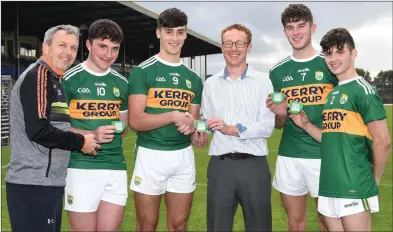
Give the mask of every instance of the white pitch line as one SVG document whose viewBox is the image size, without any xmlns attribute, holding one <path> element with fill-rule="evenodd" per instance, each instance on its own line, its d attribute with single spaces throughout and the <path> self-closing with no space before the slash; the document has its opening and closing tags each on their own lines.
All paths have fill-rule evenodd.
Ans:
<svg viewBox="0 0 393 232">
<path fill-rule="evenodd" d="M 380 186 L 388 187 L 392 187 L 392 184 L 380 184 Z"/>
</svg>

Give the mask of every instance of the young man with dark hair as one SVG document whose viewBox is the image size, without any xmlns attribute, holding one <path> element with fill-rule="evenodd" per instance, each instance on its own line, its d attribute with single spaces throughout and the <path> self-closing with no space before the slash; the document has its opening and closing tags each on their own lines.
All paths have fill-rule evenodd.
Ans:
<svg viewBox="0 0 393 232">
<path fill-rule="evenodd" d="M 284 93 L 286 100 L 279 104 L 273 103 L 271 98 L 267 98 L 267 105 L 276 115 L 276 128 L 284 128 L 279 147 L 274 179 L 272 184 L 280 193 L 282 202 L 288 217 L 288 231 L 302 231 L 306 230 L 307 219 L 306 212 L 307 193 L 309 192 L 317 204 L 321 151 L 321 145 L 290 120 L 287 120 L 287 107 L 289 102 L 297 101 L 302 103 L 312 122 L 321 128 L 322 120 L 322 109 L 327 95 L 337 83 L 337 79 L 326 67 L 323 54 L 316 50 L 312 44 L 312 35 L 316 29 L 311 11 L 307 6 L 300 4 L 290 4 L 281 15 L 281 21 L 287 38 L 292 47 L 292 54 L 279 62 L 271 68 L 270 75 L 275 91 Z M 320 231 L 326 230 L 323 224 L 322 216 L 318 215 Z"/>
<path fill-rule="evenodd" d="M 328 96 L 324 105 L 322 130 L 314 125 L 308 118 L 305 111 L 298 115 L 291 115 L 291 120 L 308 133 L 316 140 L 322 143 L 322 151 L 321 170 L 319 188 L 318 211 L 323 215 L 328 231 L 372 231 L 372 220 L 371 213 L 379 212 L 378 193 L 378 187 L 388 161 L 390 146 L 390 137 L 387 126 L 385 109 L 378 93 L 360 76 L 356 72 L 354 62 L 357 55 L 353 38 L 347 30 L 342 28 L 337 28 L 329 31 L 322 39 L 320 44 L 323 50 L 328 68 L 337 76 L 339 83 Z"/>
<path fill-rule="evenodd" d="M 194 71 L 183 65 L 180 59 L 180 54 L 187 35 L 187 17 L 185 13 L 175 8 L 170 8 L 161 13 L 157 21 L 156 35 L 160 42 L 160 50 L 158 54 L 148 59 L 133 69 L 129 79 L 129 123 L 131 128 L 136 131 L 138 137 L 135 150 L 136 161 L 130 188 L 134 193 L 137 221 L 137 231 L 155 231 L 157 226 L 161 199 L 164 194 L 167 211 L 167 225 L 169 231 L 182 231 L 187 230 L 188 219 L 190 214 L 193 196 L 196 187 L 195 178 L 195 160 L 191 142 L 200 147 L 207 145 L 207 134 L 195 132 L 194 121 L 199 119 L 202 88 L 201 78 Z"/>
<path fill-rule="evenodd" d="M 127 104 L 128 98 L 128 80 L 110 67 L 116 60 L 119 54 L 120 46 L 123 40 L 123 34 L 121 29 L 114 21 L 106 19 L 100 19 L 91 24 L 88 33 L 88 39 L 86 43 L 89 53 L 87 60 L 66 72 L 62 81 L 69 106 L 72 130 L 84 134 L 94 134 L 102 147 L 95 159 L 77 152 L 72 152 L 67 174 L 65 192 L 65 208 L 68 212 L 69 222 L 69 230 L 74 231 L 117 231 L 123 219 L 124 208 L 128 197 L 126 165 L 122 147 L 122 138 L 127 132 L 127 127 L 118 129 L 113 125 L 123 121 L 126 126 L 128 122 Z"/>
<path fill-rule="evenodd" d="M 5 180 L 8 209 L 12 231 L 20 232 L 31 231 L 41 231 L 60 232 L 62 215 L 62 204 L 67 168 L 70 157 L 70 151 L 80 151 L 84 154 L 96 155 L 96 150 L 101 147 L 96 143 L 94 135 L 83 135 L 70 132 L 70 121 L 63 89 L 59 81 L 65 72 L 74 62 L 77 54 L 79 41 L 79 29 L 71 25 L 58 25 L 47 30 L 42 45 L 42 55 L 39 60 L 32 64 L 21 74 L 12 90 L 10 102 L 11 107 L 10 114 L 11 119 L 10 144 L 10 162 L 7 166 L 7 170 Z"/>
</svg>

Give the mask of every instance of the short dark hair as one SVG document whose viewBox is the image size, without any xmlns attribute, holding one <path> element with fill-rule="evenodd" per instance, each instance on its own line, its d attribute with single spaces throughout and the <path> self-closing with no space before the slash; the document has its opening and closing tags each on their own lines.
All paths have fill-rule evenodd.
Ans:
<svg viewBox="0 0 393 232">
<path fill-rule="evenodd" d="M 159 29 L 163 27 L 167 28 L 171 28 L 188 25 L 187 24 L 188 22 L 188 18 L 186 14 L 182 11 L 176 8 L 169 8 L 162 12 L 159 16 L 157 20 L 157 28 L 159 28 Z"/>
<path fill-rule="evenodd" d="M 287 23 L 296 22 L 304 20 L 306 22 L 310 22 L 312 25 L 313 21 L 313 16 L 310 9 L 306 6 L 302 4 L 291 4 L 282 12 L 281 17 L 281 21 L 284 27 Z"/>
<path fill-rule="evenodd" d="M 336 28 L 327 32 L 327 34 L 323 36 L 322 41 L 321 39 L 320 46 L 321 46 L 324 53 L 328 53 L 334 47 L 338 47 L 336 48 L 340 51 L 344 49 L 344 45 L 347 44 L 348 47 L 351 52 L 355 48 L 355 44 L 353 38 L 349 32 L 344 28 Z"/>
<path fill-rule="evenodd" d="M 119 25 L 115 22 L 109 19 L 99 19 L 91 24 L 88 30 L 88 40 L 92 43 L 94 39 L 101 39 L 103 40 L 108 39 L 115 43 L 122 43 L 123 39 L 123 34 L 122 30 Z"/>
</svg>

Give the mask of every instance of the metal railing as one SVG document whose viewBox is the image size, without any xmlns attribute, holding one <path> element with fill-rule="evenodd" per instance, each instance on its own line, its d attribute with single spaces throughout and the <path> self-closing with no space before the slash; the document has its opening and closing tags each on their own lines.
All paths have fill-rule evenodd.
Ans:
<svg viewBox="0 0 393 232">
<path fill-rule="evenodd" d="M 11 76 L 6 75 L 2 75 L 1 78 L 1 146 L 9 146 L 10 116 L 10 100 L 11 92 L 14 82 Z"/>
</svg>

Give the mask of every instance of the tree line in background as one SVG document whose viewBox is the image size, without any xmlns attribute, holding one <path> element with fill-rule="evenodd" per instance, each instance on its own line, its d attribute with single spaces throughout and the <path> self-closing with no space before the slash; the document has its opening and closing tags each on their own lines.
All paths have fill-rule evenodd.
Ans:
<svg viewBox="0 0 393 232">
<path fill-rule="evenodd" d="M 365 78 L 370 84 L 377 85 L 392 85 L 393 81 L 393 70 L 387 70 L 385 71 L 383 70 L 378 73 L 376 77 L 372 78 L 370 75 L 370 72 L 361 68 L 356 68 L 357 74 Z"/>
<path fill-rule="evenodd" d="M 377 85 L 392 85 L 393 83 L 393 70 L 387 70 L 385 71 L 383 70 L 378 73 L 376 77 L 372 78 L 370 75 L 370 72 L 361 68 L 356 68 L 357 74 L 365 78 L 370 84 Z M 209 74 L 206 76 L 206 80 L 207 79 L 213 75 Z"/>
</svg>

